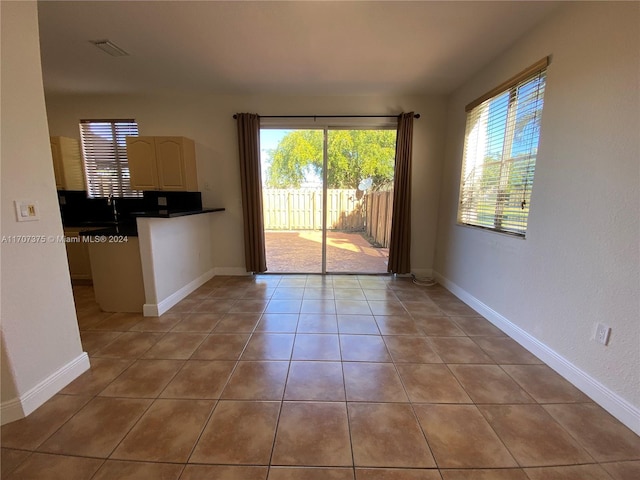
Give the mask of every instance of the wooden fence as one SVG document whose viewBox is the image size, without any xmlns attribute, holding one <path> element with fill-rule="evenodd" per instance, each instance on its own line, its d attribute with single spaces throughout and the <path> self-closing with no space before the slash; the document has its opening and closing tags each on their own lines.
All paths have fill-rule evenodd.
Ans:
<svg viewBox="0 0 640 480">
<path fill-rule="evenodd" d="M 383 248 L 388 246 L 390 236 L 392 191 L 383 191 L 368 193 L 358 198 L 358 191 L 354 189 L 327 189 L 327 229 L 351 232 L 364 232 Z M 300 189 L 263 189 L 264 230 L 318 230 L 322 228 L 322 188 L 302 188 Z"/>
</svg>

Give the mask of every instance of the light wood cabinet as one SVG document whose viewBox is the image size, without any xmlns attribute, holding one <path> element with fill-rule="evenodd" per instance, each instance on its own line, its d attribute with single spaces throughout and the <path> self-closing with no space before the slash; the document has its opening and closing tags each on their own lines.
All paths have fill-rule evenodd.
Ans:
<svg viewBox="0 0 640 480">
<path fill-rule="evenodd" d="M 195 157 L 195 146 L 194 141 L 185 137 L 173 136 L 141 136 L 137 137 L 127 137 L 127 155 L 129 164 L 131 188 L 139 190 L 192 191 L 197 191 L 197 173 Z"/>
<path fill-rule="evenodd" d="M 59 136 L 52 136 L 50 139 L 54 170 L 57 190 L 86 190 L 85 175 L 80 146 L 78 140 L 71 138 Z"/>
</svg>

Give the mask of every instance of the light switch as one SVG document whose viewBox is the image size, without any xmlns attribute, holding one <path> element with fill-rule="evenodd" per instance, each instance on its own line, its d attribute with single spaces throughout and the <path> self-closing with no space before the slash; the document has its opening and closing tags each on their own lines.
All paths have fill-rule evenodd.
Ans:
<svg viewBox="0 0 640 480">
<path fill-rule="evenodd" d="M 17 221 L 21 222 L 28 221 L 36 221 L 40 220 L 40 214 L 39 209 L 38 202 L 29 200 L 17 200 L 13 202 L 15 203 Z"/>
</svg>

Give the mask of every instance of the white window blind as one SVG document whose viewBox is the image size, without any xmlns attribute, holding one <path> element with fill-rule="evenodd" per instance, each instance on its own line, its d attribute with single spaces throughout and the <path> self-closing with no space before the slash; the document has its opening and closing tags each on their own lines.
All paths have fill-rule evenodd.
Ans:
<svg viewBox="0 0 640 480">
<path fill-rule="evenodd" d="M 117 197 L 141 197 L 143 192 L 131 189 L 129 168 L 126 152 L 126 136 L 138 136 L 138 128 L 135 120 L 124 119 L 122 120 L 81 120 L 80 124 L 81 138 L 89 196 L 96 197 L 106 197 L 110 195 Z"/>
<path fill-rule="evenodd" d="M 547 59 L 541 61 L 467 106 L 467 117 L 458 216 L 459 223 L 522 236 L 526 234 L 531 195 L 540 133 L 540 125 L 545 87 Z"/>
</svg>

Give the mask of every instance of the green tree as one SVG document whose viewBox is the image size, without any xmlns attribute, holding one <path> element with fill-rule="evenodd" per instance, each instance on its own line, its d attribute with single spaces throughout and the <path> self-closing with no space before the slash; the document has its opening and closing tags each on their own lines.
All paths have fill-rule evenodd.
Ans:
<svg viewBox="0 0 640 480">
<path fill-rule="evenodd" d="M 393 182 L 396 131 L 392 130 L 330 130 L 328 136 L 328 167 L 327 178 L 328 188 L 356 188 L 363 179 L 371 178 L 376 188 Z M 272 188 L 299 188 L 304 181 L 308 171 L 322 177 L 323 149 L 323 132 L 319 130 L 295 130 L 286 135 L 274 150 L 270 151 L 270 162 L 268 166 L 266 184 Z"/>
</svg>

